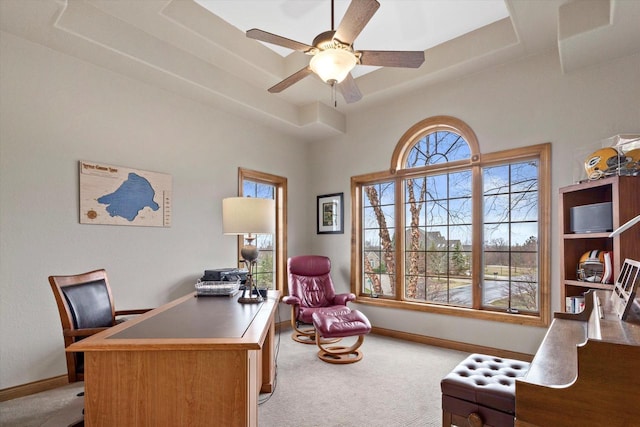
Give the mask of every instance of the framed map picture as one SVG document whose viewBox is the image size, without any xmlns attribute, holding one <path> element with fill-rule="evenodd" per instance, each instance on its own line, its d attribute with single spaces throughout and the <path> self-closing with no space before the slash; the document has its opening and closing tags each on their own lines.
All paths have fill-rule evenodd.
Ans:
<svg viewBox="0 0 640 427">
<path fill-rule="evenodd" d="M 87 224 L 128 225 L 136 226 L 171 227 L 171 202 L 172 180 L 171 175 L 110 165 L 89 161 L 79 161 L 79 180 L 80 194 L 79 213 L 80 223 Z"/>
<path fill-rule="evenodd" d="M 321 196 L 317 196 L 317 234 L 341 234 L 344 232 L 343 227 L 344 222 L 343 213 L 343 193 L 336 193 Z"/>
</svg>

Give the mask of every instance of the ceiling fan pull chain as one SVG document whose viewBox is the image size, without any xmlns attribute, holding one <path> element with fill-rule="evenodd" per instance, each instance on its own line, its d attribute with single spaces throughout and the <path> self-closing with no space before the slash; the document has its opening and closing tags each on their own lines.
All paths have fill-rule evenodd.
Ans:
<svg viewBox="0 0 640 427">
<path fill-rule="evenodd" d="M 334 80 L 331 84 L 331 100 L 334 105 L 334 108 L 337 108 L 337 104 L 336 87 L 337 86 Z"/>
</svg>

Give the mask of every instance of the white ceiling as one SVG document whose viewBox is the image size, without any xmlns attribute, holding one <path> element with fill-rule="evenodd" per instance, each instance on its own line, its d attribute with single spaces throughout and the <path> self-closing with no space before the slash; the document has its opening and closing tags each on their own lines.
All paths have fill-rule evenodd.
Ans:
<svg viewBox="0 0 640 427">
<path fill-rule="evenodd" d="M 363 99 L 348 105 L 338 98 L 338 107 L 331 106 L 331 90 L 315 76 L 308 77 L 279 94 L 269 94 L 266 89 L 307 65 L 310 57 L 297 51 L 284 56 L 245 35 L 245 30 L 254 27 L 308 44 L 317 34 L 330 28 L 330 0 L 202 0 L 215 14 L 193 0 L 0 0 L 0 29 L 108 69 L 284 131 L 305 140 L 318 140 L 346 132 L 346 119 L 350 113 L 381 103 L 428 85 L 464 76 L 492 66 L 541 52 L 557 52 L 562 73 L 567 73 L 619 57 L 640 52 L 640 0 L 380 0 L 380 8 L 356 40 L 356 48 L 379 50 L 424 50 L 426 61 L 419 69 L 382 68 L 356 77 Z M 348 4 L 348 0 L 336 0 L 336 27 Z"/>
<path fill-rule="evenodd" d="M 430 0 L 426 1 L 408 0 L 382 0 L 381 6 L 356 39 L 354 46 L 357 50 L 400 50 L 423 51 L 509 16 L 504 0 Z M 332 29 L 331 8 L 331 0 L 195 0 L 196 2 L 243 32 L 256 28 L 310 45 L 316 35 Z M 350 0 L 334 0 L 334 30 L 338 27 L 350 3 Z M 265 46 L 284 57 L 292 54 L 293 50 L 264 42 Z M 358 66 L 353 72 L 354 78 L 380 68 L 369 66 Z"/>
</svg>

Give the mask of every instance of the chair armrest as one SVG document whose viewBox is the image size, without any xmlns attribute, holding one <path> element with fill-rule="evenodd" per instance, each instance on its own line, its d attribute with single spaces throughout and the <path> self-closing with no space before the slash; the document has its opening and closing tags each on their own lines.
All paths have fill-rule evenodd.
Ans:
<svg viewBox="0 0 640 427">
<path fill-rule="evenodd" d="M 100 328 L 88 328 L 71 330 L 67 329 L 63 330 L 63 335 L 65 336 L 76 337 L 80 336 L 81 337 L 86 337 L 103 331 L 109 329 L 108 327 L 104 327 Z"/>
<path fill-rule="evenodd" d="M 356 298 L 355 294 L 351 293 L 345 293 L 341 294 L 336 294 L 334 300 L 334 304 L 337 305 L 344 305 L 346 306 L 348 301 L 354 301 Z"/>
<path fill-rule="evenodd" d="M 128 315 L 143 314 L 153 309 L 131 309 L 129 310 L 120 310 L 115 312 L 115 316 Z"/>
<path fill-rule="evenodd" d="M 282 302 L 283 302 L 290 305 L 300 305 L 301 301 L 298 296 L 284 296 L 282 300 Z"/>
</svg>

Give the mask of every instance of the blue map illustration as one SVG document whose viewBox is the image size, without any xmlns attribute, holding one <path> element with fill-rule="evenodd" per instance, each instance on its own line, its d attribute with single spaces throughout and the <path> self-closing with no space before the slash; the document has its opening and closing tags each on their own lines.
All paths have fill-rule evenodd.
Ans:
<svg viewBox="0 0 640 427">
<path fill-rule="evenodd" d="M 155 192 L 148 180 L 135 173 L 129 173 L 127 178 L 115 192 L 100 197 L 96 200 L 101 204 L 107 205 L 106 209 L 111 217 L 119 216 L 129 221 L 133 221 L 141 210 L 148 207 L 154 211 L 158 210 L 159 206 L 154 200 Z"/>
</svg>

